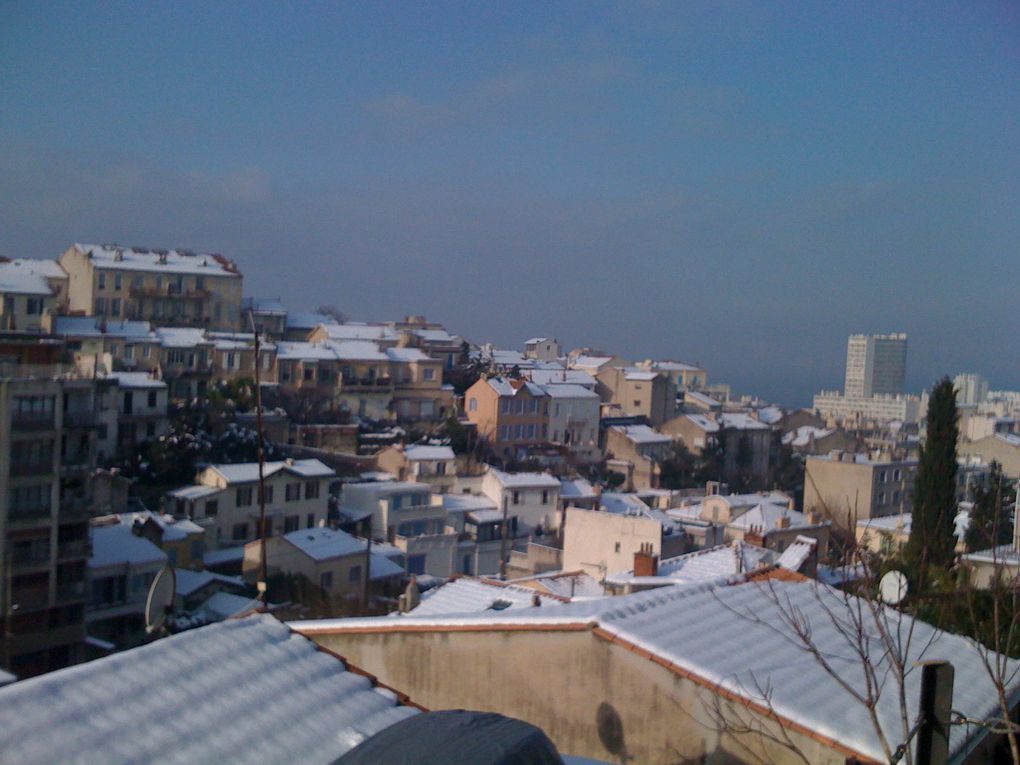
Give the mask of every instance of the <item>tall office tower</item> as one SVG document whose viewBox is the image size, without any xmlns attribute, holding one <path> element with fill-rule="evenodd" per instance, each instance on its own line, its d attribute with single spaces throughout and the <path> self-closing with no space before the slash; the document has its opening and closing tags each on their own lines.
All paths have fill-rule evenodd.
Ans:
<svg viewBox="0 0 1020 765">
<path fill-rule="evenodd" d="M 957 403 L 961 405 L 975 405 L 983 403 L 987 397 L 988 391 L 988 382 L 978 373 L 961 373 L 954 378 L 954 386 L 957 392 Z"/>
<path fill-rule="evenodd" d="M 871 397 L 877 395 L 900 395 L 904 392 L 907 346 L 907 336 L 904 332 L 886 335 L 850 335 L 848 342 L 844 395 L 848 397 Z"/>
</svg>

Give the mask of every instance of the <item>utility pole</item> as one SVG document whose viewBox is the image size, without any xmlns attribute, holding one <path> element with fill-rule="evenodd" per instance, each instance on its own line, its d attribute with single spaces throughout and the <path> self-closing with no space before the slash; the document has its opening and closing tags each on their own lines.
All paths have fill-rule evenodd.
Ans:
<svg viewBox="0 0 1020 765">
<path fill-rule="evenodd" d="M 260 337 L 255 325 L 252 311 L 249 318 L 254 337 L 255 396 L 256 410 L 259 510 L 260 556 L 260 579 L 257 585 L 259 597 L 265 606 L 267 599 L 268 576 L 267 571 L 267 540 L 264 473 L 265 467 L 265 461 L 263 427 L 263 413 L 261 393 L 261 361 L 260 357 L 261 349 Z"/>
<path fill-rule="evenodd" d="M 506 580 L 507 554 L 508 518 L 508 505 L 507 498 L 504 493 L 502 507 L 501 542 L 500 551 L 501 549 L 500 560 L 500 580 Z"/>
<path fill-rule="evenodd" d="M 364 576 L 363 593 L 363 601 L 362 610 L 367 615 L 369 599 L 369 589 L 371 577 L 371 557 L 372 539 L 371 532 L 367 535 L 366 556 L 366 563 Z"/>
</svg>

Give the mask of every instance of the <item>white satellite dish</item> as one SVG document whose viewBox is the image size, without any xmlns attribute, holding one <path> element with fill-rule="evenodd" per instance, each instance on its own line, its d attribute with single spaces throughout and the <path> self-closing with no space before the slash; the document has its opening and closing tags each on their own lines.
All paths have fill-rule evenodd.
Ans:
<svg viewBox="0 0 1020 765">
<path fill-rule="evenodd" d="M 176 576 L 173 568 L 167 565 L 160 570 L 151 584 L 147 595 L 144 614 L 147 634 L 152 634 L 162 630 L 166 622 L 168 615 L 172 612 L 176 590 Z"/>
<path fill-rule="evenodd" d="M 905 597 L 908 590 L 908 582 L 906 577 L 901 571 L 891 570 L 882 577 L 879 584 L 880 597 L 883 602 L 890 605 L 898 605 Z"/>
</svg>

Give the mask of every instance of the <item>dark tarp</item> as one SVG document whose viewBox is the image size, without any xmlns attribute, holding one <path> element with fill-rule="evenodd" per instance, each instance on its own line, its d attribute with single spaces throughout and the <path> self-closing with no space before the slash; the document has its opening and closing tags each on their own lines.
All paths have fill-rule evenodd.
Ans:
<svg viewBox="0 0 1020 765">
<path fill-rule="evenodd" d="M 451 710 L 424 713 L 408 718 L 385 729 L 334 761 L 333 765 L 505 765 L 564 765 L 562 760 L 553 744 L 542 730 L 526 722 L 494 713 Z"/>
</svg>

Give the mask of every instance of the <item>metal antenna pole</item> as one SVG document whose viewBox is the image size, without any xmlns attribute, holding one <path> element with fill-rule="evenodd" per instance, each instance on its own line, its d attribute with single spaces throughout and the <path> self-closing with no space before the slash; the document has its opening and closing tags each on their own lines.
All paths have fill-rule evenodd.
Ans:
<svg viewBox="0 0 1020 765">
<path fill-rule="evenodd" d="M 267 598 L 268 577 L 267 572 L 267 547 L 265 493 L 264 473 L 265 463 L 263 424 L 263 413 L 261 391 L 260 357 L 261 347 L 260 337 L 255 325 L 253 312 L 250 312 L 249 318 L 254 337 L 255 396 L 256 406 L 257 448 L 259 493 L 259 523 L 260 545 L 260 580 L 257 585 L 259 597 L 265 605 Z"/>
<path fill-rule="evenodd" d="M 502 513 L 500 556 L 500 580 L 506 580 L 507 555 L 508 517 L 508 504 L 506 496 L 503 496 L 503 515 Z"/>
</svg>

